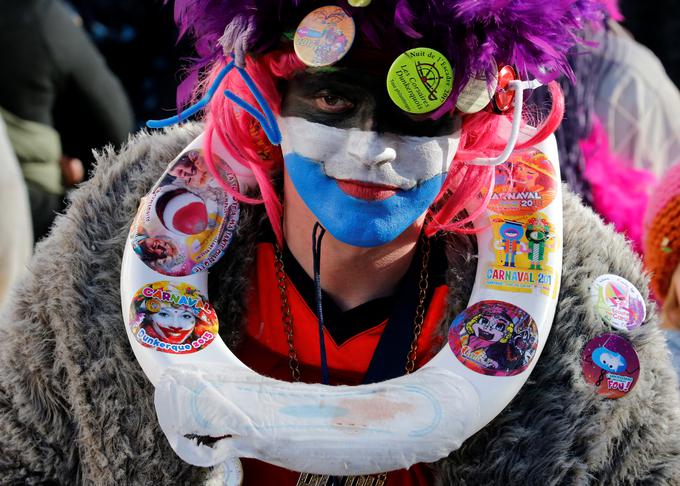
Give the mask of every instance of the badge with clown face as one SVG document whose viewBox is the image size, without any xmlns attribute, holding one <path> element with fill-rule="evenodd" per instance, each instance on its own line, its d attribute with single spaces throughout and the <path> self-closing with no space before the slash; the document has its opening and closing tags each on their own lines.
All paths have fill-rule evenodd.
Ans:
<svg viewBox="0 0 680 486">
<path fill-rule="evenodd" d="M 218 323 L 217 316 L 208 300 L 194 287 L 188 284 L 175 284 L 165 281 L 160 281 L 145 286 L 137 292 L 130 308 L 130 324 L 132 332 L 139 343 L 146 347 L 170 354 L 187 354 L 201 350 L 213 341 L 218 332 Z"/>
</svg>

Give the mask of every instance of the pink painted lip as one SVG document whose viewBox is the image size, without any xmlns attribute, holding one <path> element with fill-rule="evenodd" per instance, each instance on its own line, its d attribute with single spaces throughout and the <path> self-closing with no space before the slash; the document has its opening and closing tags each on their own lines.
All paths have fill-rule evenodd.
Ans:
<svg viewBox="0 0 680 486">
<path fill-rule="evenodd" d="M 401 189 L 397 187 L 350 180 L 336 180 L 339 188 L 345 193 L 353 197 L 364 200 L 375 201 L 381 201 L 393 196 Z"/>
</svg>

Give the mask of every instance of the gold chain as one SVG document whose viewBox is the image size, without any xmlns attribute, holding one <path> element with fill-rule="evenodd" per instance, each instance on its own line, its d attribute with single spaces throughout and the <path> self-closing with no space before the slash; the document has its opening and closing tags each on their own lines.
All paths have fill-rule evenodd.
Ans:
<svg viewBox="0 0 680 486">
<path fill-rule="evenodd" d="M 275 266 L 281 300 L 282 319 L 288 345 L 289 365 L 294 383 L 300 381 L 299 361 L 294 346 L 293 318 L 288 299 L 284 264 L 281 250 L 275 243 Z M 429 285 L 429 275 L 428 270 L 430 250 L 430 241 L 424 235 L 421 239 L 422 245 L 422 258 L 419 283 L 419 300 L 414 321 L 414 334 L 408 354 L 404 373 L 409 374 L 414 371 L 418 348 L 418 342 L 424 322 L 425 312 L 425 302 Z M 340 486 L 385 486 L 387 478 L 387 472 L 376 475 L 343 477 L 340 481 Z M 330 486 L 331 476 L 302 473 L 299 478 L 296 486 Z"/>
<path fill-rule="evenodd" d="M 285 270 L 281 252 L 277 244 L 275 244 L 276 268 L 276 274 L 278 281 L 278 287 L 280 292 L 282 319 L 288 345 L 289 353 L 288 352 L 289 365 L 294 382 L 299 382 L 301 377 L 299 367 L 299 363 L 294 345 L 293 326 L 293 318 L 287 296 L 287 290 L 285 276 Z"/>
<path fill-rule="evenodd" d="M 423 248 L 422 253 L 422 259 L 419 283 L 419 300 L 414 321 L 414 336 L 407 357 L 407 362 L 405 368 L 406 374 L 410 374 L 415 368 L 415 361 L 417 356 L 418 346 L 418 340 L 422 331 L 425 313 L 425 303 L 429 282 L 429 275 L 428 270 L 430 251 L 430 242 L 428 238 L 423 236 L 422 241 Z"/>
</svg>

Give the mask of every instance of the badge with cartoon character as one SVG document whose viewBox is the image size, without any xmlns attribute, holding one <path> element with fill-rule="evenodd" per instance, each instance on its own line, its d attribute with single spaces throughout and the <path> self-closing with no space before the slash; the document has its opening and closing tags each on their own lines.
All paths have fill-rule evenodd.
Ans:
<svg viewBox="0 0 680 486">
<path fill-rule="evenodd" d="M 604 333 L 594 338 L 587 343 L 583 350 L 581 357 L 583 375 L 586 382 L 594 387 L 597 393 L 608 398 L 619 398 L 628 394 L 634 387 L 638 379 L 640 371 L 639 359 L 635 350 L 630 342 L 621 336 L 610 333 Z"/>
<path fill-rule="evenodd" d="M 544 153 L 537 150 L 516 151 L 507 162 L 496 167 L 494 189 L 488 206 L 491 211 L 507 216 L 525 216 L 544 209 L 553 201 L 556 195 L 558 180 L 551 162 Z"/>
<path fill-rule="evenodd" d="M 205 296 L 194 287 L 186 283 L 174 284 L 167 281 L 161 281 L 146 285 L 135 294 L 130 311 L 131 315 L 130 324 L 132 332 L 138 342 L 146 347 L 173 354 L 189 354 L 203 349 L 214 340 L 218 332 L 218 322 L 217 315 Z"/>
<path fill-rule="evenodd" d="M 493 300 L 479 302 L 469 307 L 455 318 L 450 328 L 448 338 L 450 346 L 459 361 L 472 370 L 486 375 L 497 376 L 512 376 L 520 373 L 526 369 L 534 357 L 538 344 L 538 331 L 536 323 L 530 315 L 522 309 L 509 303 Z"/>
<path fill-rule="evenodd" d="M 634 285 L 627 280 L 619 276 L 611 274 L 605 274 L 596 278 L 591 286 L 591 298 L 594 302 L 596 313 L 604 323 L 620 330 L 629 331 L 641 326 L 646 316 L 646 307 L 643 297 Z"/>
<path fill-rule="evenodd" d="M 537 213 L 530 216 L 510 218 L 496 216 L 491 218 L 493 233 L 492 244 L 496 259 L 488 265 L 483 286 L 497 290 L 531 293 L 535 291 L 539 291 L 548 296 L 553 288 L 556 276 L 553 268 L 546 263 L 549 255 L 556 247 L 556 237 L 554 233 L 554 227 L 549 221 L 544 213 Z"/>
<path fill-rule="evenodd" d="M 164 275 L 183 276 L 205 270 L 217 260 L 227 246 L 236 228 L 239 214 L 239 206 L 233 196 L 225 192 L 208 172 L 203 157 L 202 151 L 193 149 L 184 153 L 170 166 L 157 186 L 143 200 L 131 231 L 132 246 L 138 257 L 151 269 Z M 239 189 L 236 177 L 223 162 L 221 168 L 225 179 L 235 192 Z"/>
</svg>

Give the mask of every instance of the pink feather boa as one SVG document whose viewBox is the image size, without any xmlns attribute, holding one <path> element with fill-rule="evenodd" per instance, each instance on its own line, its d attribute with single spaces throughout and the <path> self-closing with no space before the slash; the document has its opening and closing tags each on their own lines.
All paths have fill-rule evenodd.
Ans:
<svg viewBox="0 0 680 486">
<path fill-rule="evenodd" d="M 608 137 L 600 122 L 596 120 L 590 136 L 579 143 L 585 160 L 585 179 L 591 184 L 594 208 L 603 218 L 606 222 L 613 223 L 616 230 L 626 235 L 631 241 L 636 251 L 642 253 L 643 220 L 649 200 L 650 190 L 656 185 L 656 176 L 648 170 L 632 168 L 631 163 L 612 154 L 609 149 Z"/>
</svg>

